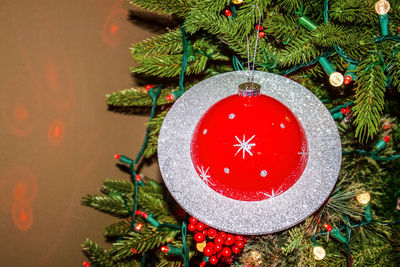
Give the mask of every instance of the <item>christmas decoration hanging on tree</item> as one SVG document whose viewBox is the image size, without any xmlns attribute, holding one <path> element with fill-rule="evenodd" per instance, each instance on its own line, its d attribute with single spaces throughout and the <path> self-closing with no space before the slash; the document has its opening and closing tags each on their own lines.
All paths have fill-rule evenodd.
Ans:
<svg viewBox="0 0 400 267">
<path fill-rule="evenodd" d="M 261 72 L 255 72 L 254 79 L 255 83 L 240 85 L 247 80 L 246 72 L 230 72 L 211 77 L 195 85 L 174 104 L 165 118 L 160 133 L 158 154 L 161 172 L 167 187 L 175 199 L 188 213 L 214 228 L 229 232 L 241 234 L 262 234 L 276 232 L 290 227 L 302 221 L 320 207 L 330 194 L 338 176 L 341 159 L 341 147 L 338 132 L 332 117 L 320 101 L 309 91 L 293 81 L 277 75 Z M 236 89 L 239 84 L 239 96 Z"/>
</svg>

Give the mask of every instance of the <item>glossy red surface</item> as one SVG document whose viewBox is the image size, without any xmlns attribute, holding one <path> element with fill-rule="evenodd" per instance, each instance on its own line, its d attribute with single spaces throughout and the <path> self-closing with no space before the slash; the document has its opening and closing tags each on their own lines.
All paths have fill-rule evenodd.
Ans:
<svg viewBox="0 0 400 267">
<path fill-rule="evenodd" d="M 266 95 L 261 95 L 254 97 L 244 97 L 237 95 L 232 95 L 214 104 L 203 116 L 196 126 L 192 139 L 191 148 L 191 155 L 193 164 L 200 178 L 210 187 L 217 192 L 227 197 L 244 201 L 258 201 L 281 194 L 294 185 L 304 171 L 308 157 L 308 150 L 306 136 L 300 123 L 293 113 L 282 103 Z"/>
</svg>

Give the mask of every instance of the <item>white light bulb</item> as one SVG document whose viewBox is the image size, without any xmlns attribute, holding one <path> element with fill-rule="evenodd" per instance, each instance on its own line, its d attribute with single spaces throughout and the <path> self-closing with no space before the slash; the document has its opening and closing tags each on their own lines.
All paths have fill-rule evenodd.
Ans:
<svg viewBox="0 0 400 267">
<path fill-rule="evenodd" d="M 315 246 L 313 249 L 314 258 L 317 260 L 322 260 L 326 256 L 326 252 L 324 248 L 320 246 Z"/>
<path fill-rule="evenodd" d="M 388 13 L 390 9 L 390 3 L 388 1 L 384 0 L 378 0 L 380 1 L 376 2 L 375 7 L 376 12 L 380 15 L 383 15 Z"/>
<path fill-rule="evenodd" d="M 342 85 L 344 81 L 344 77 L 341 73 L 337 72 L 333 72 L 329 77 L 329 81 L 333 86 L 337 87 Z"/>
<path fill-rule="evenodd" d="M 363 193 L 357 196 L 356 198 L 358 202 L 364 205 L 368 204 L 370 200 L 370 194 L 368 192 L 364 192 L 366 193 Z"/>
</svg>

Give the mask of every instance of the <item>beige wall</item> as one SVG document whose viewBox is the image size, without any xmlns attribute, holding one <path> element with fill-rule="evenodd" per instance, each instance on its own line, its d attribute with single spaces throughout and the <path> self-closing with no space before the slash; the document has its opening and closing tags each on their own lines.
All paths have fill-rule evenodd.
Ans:
<svg viewBox="0 0 400 267">
<path fill-rule="evenodd" d="M 135 25 L 128 20 L 129 5 L 120 0 L 63 0 L 59 1 L 47 0 L 23 1 L 0 1 L 1 48 L 0 67 L 0 141 L 0 220 L 1 246 L 0 250 L 1 266 L 81 266 L 84 259 L 79 246 L 87 236 L 98 242 L 103 242 L 103 228 L 115 218 L 79 205 L 81 197 L 88 193 L 95 193 L 105 178 L 130 178 L 115 166 L 114 154 L 119 153 L 134 156 L 139 149 L 144 135 L 146 116 L 129 116 L 108 111 L 104 95 L 118 89 L 135 86 L 128 69 L 132 64 L 129 52 L 129 44 L 149 37 L 156 33 L 144 25 Z M 144 168 L 143 173 L 149 176 L 158 176 L 157 166 Z"/>
</svg>

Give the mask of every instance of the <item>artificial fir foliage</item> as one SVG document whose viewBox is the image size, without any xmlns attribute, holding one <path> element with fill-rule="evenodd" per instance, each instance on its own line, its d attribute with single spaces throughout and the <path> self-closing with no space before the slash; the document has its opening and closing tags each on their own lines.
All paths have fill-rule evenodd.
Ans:
<svg viewBox="0 0 400 267">
<path fill-rule="evenodd" d="M 120 218 L 114 224 L 105 227 L 105 235 L 112 245 L 109 249 L 103 249 L 91 240 L 86 240 L 83 247 L 92 266 L 188 266 L 195 266 L 204 260 L 201 253 L 197 250 L 191 234 L 186 232 L 187 217 L 171 198 L 163 185 L 146 178 L 136 178 L 136 168 L 142 156 L 149 158 L 157 153 L 157 140 L 161 125 L 173 101 L 193 85 L 211 76 L 228 71 L 244 69 L 247 64 L 247 36 L 252 49 L 258 38 L 258 51 L 256 55 L 256 69 L 283 75 L 298 82 L 313 92 L 327 107 L 336 121 L 341 137 L 343 153 L 342 167 L 337 184 L 330 197 L 316 213 L 297 226 L 282 232 L 263 236 L 249 237 L 242 253 L 234 257 L 233 266 L 351 266 L 398 266 L 400 262 L 400 251 L 399 211 L 396 207 L 400 191 L 399 145 L 400 133 L 398 126 L 400 78 L 400 1 L 390 1 L 389 22 L 385 24 L 375 10 L 376 1 L 366 0 L 333 1 L 313 0 L 309 1 L 295 0 L 274 1 L 266 0 L 198 0 L 129 0 L 130 3 L 150 11 L 173 16 L 176 28 L 132 46 L 131 53 L 136 65 L 130 70 L 147 82 L 142 86 L 115 92 L 106 96 L 109 106 L 115 109 L 152 110 L 144 145 L 136 159 L 119 160 L 130 167 L 133 181 L 105 180 L 100 195 L 83 197 L 82 204 Z M 345 76 L 345 85 L 332 86 L 324 63 Z M 159 250 L 164 244 L 182 251 L 183 255 L 169 255 Z M 314 247 L 322 247 L 327 255 L 316 261 L 313 253 Z M 368 192 L 371 197 L 368 204 L 358 202 L 356 197 Z M 261 14 L 261 26 L 255 29 Z M 143 226 L 140 231 L 135 228 L 139 223 Z M 250 59 L 255 51 L 250 48 Z"/>
</svg>

